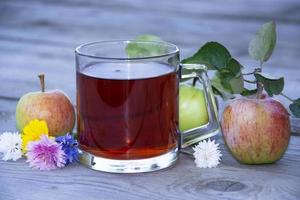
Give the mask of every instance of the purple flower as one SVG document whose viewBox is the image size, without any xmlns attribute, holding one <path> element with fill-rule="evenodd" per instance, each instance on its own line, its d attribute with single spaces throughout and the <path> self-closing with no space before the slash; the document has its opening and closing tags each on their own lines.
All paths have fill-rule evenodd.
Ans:
<svg viewBox="0 0 300 200">
<path fill-rule="evenodd" d="M 72 163 L 74 161 L 78 161 L 78 153 L 79 155 L 78 148 L 78 143 L 76 139 L 71 135 L 69 134 L 65 134 L 67 135 L 57 137 L 55 141 L 62 146 L 62 150 L 63 150 L 66 156 L 66 164 Z"/>
<path fill-rule="evenodd" d="M 65 159 L 65 154 L 61 146 L 52 139 L 47 137 L 46 135 L 43 135 L 39 141 L 35 141 L 31 142 L 28 143 L 27 148 L 28 151 L 26 155 L 27 155 L 27 162 L 29 162 L 29 166 L 35 169 L 46 170 L 50 170 L 64 167 L 66 162 Z"/>
</svg>

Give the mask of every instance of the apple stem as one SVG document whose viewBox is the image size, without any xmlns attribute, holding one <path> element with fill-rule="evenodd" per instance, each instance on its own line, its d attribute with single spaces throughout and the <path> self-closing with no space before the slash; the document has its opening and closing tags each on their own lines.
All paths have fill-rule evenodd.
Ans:
<svg viewBox="0 0 300 200">
<path fill-rule="evenodd" d="M 256 95 L 257 99 L 260 99 L 262 94 L 263 88 L 263 84 L 259 82 L 256 80 L 257 88 L 257 93 Z M 254 72 L 254 74 L 262 72 L 262 61 L 260 64 L 260 67 L 255 69 Z"/>
<path fill-rule="evenodd" d="M 40 80 L 41 91 L 44 92 L 45 92 L 45 75 L 43 74 L 39 74 L 38 76 Z"/>
<path fill-rule="evenodd" d="M 263 88 L 263 84 L 259 82 L 257 82 L 257 94 L 256 95 L 257 99 L 260 99 L 262 94 Z"/>
</svg>

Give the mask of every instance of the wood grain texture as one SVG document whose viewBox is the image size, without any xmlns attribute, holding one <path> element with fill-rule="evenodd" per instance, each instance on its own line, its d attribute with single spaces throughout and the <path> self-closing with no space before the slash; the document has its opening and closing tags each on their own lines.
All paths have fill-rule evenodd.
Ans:
<svg viewBox="0 0 300 200">
<path fill-rule="evenodd" d="M 181 154 L 180 158 L 175 166 L 168 169 L 151 173 L 135 174 L 112 174 L 99 172 L 87 169 L 80 165 L 73 165 L 60 170 L 44 172 L 29 169 L 27 164 L 22 160 L 15 162 L 0 162 L 0 177 L 1 187 L 0 192 L 1 196 L 8 200 L 29 199 L 43 199 L 47 200 L 55 199 L 59 200 L 68 199 L 101 199 L 105 200 L 116 199 L 179 199 L 248 199 L 298 199 L 300 196 L 300 174 L 299 170 L 300 158 L 299 137 L 293 137 L 288 150 L 284 157 L 277 164 L 256 166 L 242 165 L 236 162 L 228 153 L 226 149 L 222 146 L 223 159 L 221 164 L 218 168 L 208 169 L 202 169 L 196 168 L 192 158 L 186 154 Z"/>
<path fill-rule="evenodd" d="M 178 45 L 181 50 L 181 57 L 185 57 L 196 51 L 198 47 L 208 41 L 218 41 L 224 44 L 230 51 L 248 70 L 259 64 L 248 57 L 247 46 L 259 26 L 266 21 L 273 19 L 277 21 L 278 41 L 274 54 L 263 70 L 275 76 L 284 75 L 286 84 L 285 93 L 293 98 L 299 97 L 300 91 L 299 65 L 300 47 L 298 43 L 300 28 L 300 0 L 242 0 L 204 1 L 188 0 L 184 1 L 158 0 L 147 1 L 137 0 L 119 0 L 109 1 L 87 0 L 0 0 L 0 133 L 8 130 L 15 131 L 14 111 L 18 100 L 24 93 L 39 89 L 38 72 L 45 72 L 47 89 L 56 88 L 64 90 L 75 104 L 75 82 L 74 49 L 77 45 L 91 41 L 133 38 L 138 35 L 147 33 L 159 35 L 164 39 Z M 121 199 L 241 199 L 300 199 L 300 136 L 292 136 L 287 153 L 277 164 L 256 166 L 242 165 L 235 161 L 222 144 L 223 159 L 220 167 L 213 169 L 200 169 L 195 167 L 191 156 L 182 153 L 176 165 L 172 168 L 152 173 L 134 174 L 112 174 L 93 171 L 78 164 L 47 173 L 29 169 L 24 159 L 17 162 L 0 162 L 0 200 L 34 200 L 43 199 L 47 200 L 78 199 L 100 200 Z M 300 134 L 300 121 L 292 118 L 292 132 Z M 287 106 L 289 101 L 279 98 Z M 222 102 L 221 108 L 227 103 Z M 223 143 L 220 136 L 218 141 Z"/>
</svg>

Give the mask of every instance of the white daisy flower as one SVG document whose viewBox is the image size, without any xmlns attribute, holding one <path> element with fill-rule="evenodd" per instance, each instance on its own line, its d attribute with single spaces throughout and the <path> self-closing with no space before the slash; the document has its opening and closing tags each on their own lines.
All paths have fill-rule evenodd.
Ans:
<svg viewBox="0 0 300 200">
<path fill-rule="evenodd" d="M 206 140 L 199 142 L 199 144 L 194 147 L 193 148 L 194 152 L 193 154 L 195 158 L 195 162 L 197 167 L 204 168 L 212 168 L 218 166 L 219 162 L 220 164 L 221 157 L 222 155 L 220 150 L 219 149 L 219 144 L 215 143 L 215 140 L 211 141 L 210 139 L 208 140 L 206 142 Z"/>
<path fill-rule="evenodd" d="M 16 132 L 16 133 L 9 132 L 5 132 L 1 134 L 0 135 L 0 153 L 2 156 L 2 160 L 7 161 L 7 160 L 11 160 L 15 161 L 20 158 L 22 157 L 21 146 L 21 141 L 22 143 L 21 136 L 21 135 Z"/>
</svg>

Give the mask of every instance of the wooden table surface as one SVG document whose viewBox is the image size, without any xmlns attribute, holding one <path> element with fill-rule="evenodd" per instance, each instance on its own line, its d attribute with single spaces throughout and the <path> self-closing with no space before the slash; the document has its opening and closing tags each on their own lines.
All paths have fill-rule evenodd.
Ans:
<svg viewBox="0 0 300 200">
<path fill-rule="evenodd" d="M 221 1 L 187 0 L 183 1 L 157 0 L 146 1 L 138 0 L 117 0 L 111 1 L 81 0 L 0 0 L 0 132 L 15 130 L 14 112 L 17 101 L 25 93 L 40 89 L 36 73 L 45 72 L 47 88 L 59 88 L 67 93 L 75 105 L 75 82 L 74 49 L 77 45 L 92 41 L 114 39 L 127 39 L 146 33 L 158 35 L 165 39 L 180 46 L 182 58 L 186 57 L 207 41 L 218 41 L 224 44 L 248 69 L 259 64 L 249 58 L 247 51 L 248 43 L 261 24 L 271 19 L 276 20 L 278 35 L 277 47 L 272 58 L 264 67 L 265 71 L 275 75 L 285 75 L 286 86 L 284 92 L 293 98 L 300 97 L 300 47 L 299 43 L 300 29 L 300 0 L 258 0 L 244 1 L 226 0 Z M 118 199 L 182 199 L 186 200 L 199 199 L 300 199 L 300 138 L 296 133 L 300 126 L 299 121 L 293 119 L 293 134 L 288 150 L 282 159 L 277 164 L 253 166 L 238 164 L 222 145 L 223 158 L 220 166 L 213 169 L 200 169 L 195 166 L 192 157 L 182 154 L 176 165 L 168 169 L 151 173 L 135 174 L 111 174 L 94 171 L 77 164 L 59 170 L 44 172 L 30 169 L 23 158 L 16 162 L 0 162 L 0 200 L 22 200 L 101 199 L 105 200 Z M 221 136 L 218 141 L 223 142 Z"/>
</svg>

